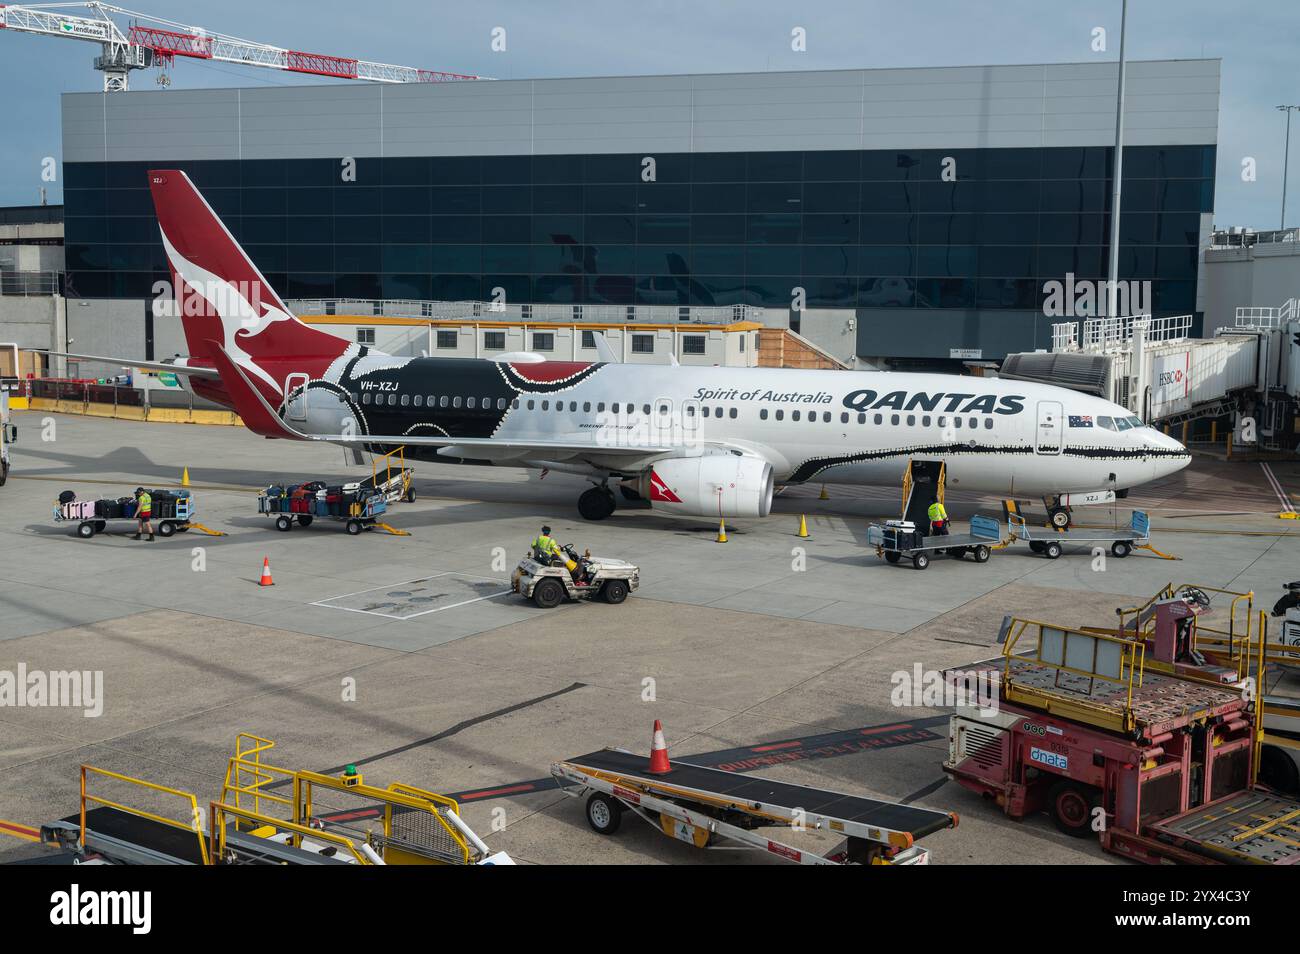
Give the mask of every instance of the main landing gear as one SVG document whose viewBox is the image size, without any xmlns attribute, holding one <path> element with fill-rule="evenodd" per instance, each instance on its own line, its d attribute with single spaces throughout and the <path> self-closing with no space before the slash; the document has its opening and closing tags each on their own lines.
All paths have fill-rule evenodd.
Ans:
<svg viewBox="0 0 1300 954">
<path fill-rule="evenodd" d="M 1072 522 L 1072 508 L 1060 505 L 1058 497 L 1045 497 L 1044 504 L 1047 509 L 1050 523 L 1053 528 L 1060 530 L 1068 530 Z"/>
<path fill-rule="evenodd" d="M 584 520 L 597 521 L 605 519 L 612 515 L 616 508 L 616 504 L 614 494 L 606 484 L 600 484 L 589 489 L 580 495 L 578 502 L 579 513 Z"/>
</svg>

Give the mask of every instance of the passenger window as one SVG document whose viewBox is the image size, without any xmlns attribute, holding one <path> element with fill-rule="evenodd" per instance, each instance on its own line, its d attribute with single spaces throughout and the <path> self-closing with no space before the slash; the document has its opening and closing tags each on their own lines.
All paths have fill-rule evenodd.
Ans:
<svg viewBox="0 0 1300 954">
<path fill-rule="evenodd" d="M 541 411 L 548 411 L 550 407 L 550 403 L 549 400 L 543 400 L 541 403 Z"/>
<path fill-rule="evenodd" d="M 557 401 L 555 406 L 557 412 L 564 412 L 564 401 Z"/>
<path fill-rule="evenodd" d="M 783 420 L 784 416 L 784 411 L 781 409 L 777 409 L 775 412 L 775 420 L 779 421 Z"/>
<path fill-rule="evenodd" d="M 591 410 L 591 402 L 583 402 L 583 412 L 588 414 Z"/>
<path fill-rule="evenodd" d="M 476 408 L 476 399 L 473 397 L 468 397 L 466 404 L 467 408 L 472 409 Z"/>
<path fill-rule="evenodd" d="M 507 402 L 505 398 L 499 398 L 497 402 L 497 410 L 503 410 L 507 407 Z"/>
<path fill-rule="evenodd" d="M 915 415 L 908 415 L 906 421 L 908 427 L 915 426 L 916 419 Z"/>
<path fill-rule="evenodd" d="M 597 405 L 597 411 L 602 414 L 605 410 L 605 403 L 600 401 Z"/>
<path fill-rule="evenodd" d="M 720 418 L 723 416 L 723 407 L 715 407 L 715 417 Z"/>
<path fill-rule="evenodd" d="M 651 407 L 648 403 L 643 406 L 643 414 L 648 416 L 651 412 Z M 1122 175 L 1121 178 L 1122 181 Z"/>
<path fill-rule="evenodd" d="M 616 415 L 619 413 L 619 404 L 616 402 L 611 405 L 612 413 Z"/>
<path fill-rule="evenodd" d="M 729 409 L 728 417 L 732 419 L 736 419 L 738 415 L 738 412 L 736 408 L 733 407 Z"/>
<path fill-rule="evenodd" d="M 444 408 L 448 407 L 449 399 L 447 395 L 443 395 L 439 397 L 439 407 Z"/>
<path fill-rule="evenodd" d="M 535 401 L 530 398 L 527 402 L 527 410 L 535 410 Z"/>
<path fill-rule="evenodd" d="M 937 426 L 941 428 L 946 428 L 947 424 L 947 420 L 945 416 L 939 416 L 937 420 Z"/>
<path fill-rule="evenodd" d="M 876 413 L 874 417 L 873 421 L 875 425 L 881 425 L 883 422 L 883 415 Z"/>
<path fill-rule="evenodd" d="M 395 406 L 397 402 L 397 395 L 392 393 L 388 394 L 388 400 L 387 402 L 389 406 Z"/>
<path fill-rule="evenodd" d="M 707 406 L 702 406 L 701 411 L 702 417 L 706 418 L 710 416 L 710 408 Z"/>
<path fill-rule="evenodd" d="M 371 393 L 367 391 L 362 394 L 362 399 L 361 403 L 364 405 L 369 405 L 371 402 Z"/>
<path fill-rule="evenodd" d="M 861 425 L 866 423 L 867 415 L 864 413 L 858 413 L 857 418 L 857 423 Z"/>
<path fill-rule="evenodd" d="M 416 395 L 413 400 L 414 406 L 419 407 L 423 406 L 423 395 Z"/>
<path fill-rule="evenodd" d="M 968 425 L 970 429 L 976 429 L 978 426 L 978 419 L 973 417 L 968 420 Z"/>
<path fill-rule="evenodd" d="M 570 412 L 577 412 L 577 401 L 571 401 L 569 407 Z"/>
<path fill-rule="evenodd" d="M 841 412 L 841 423 L 849 423 L 849 416 L 848 412 Z"/>
<path fill-rule="evenodd" d="M 992 418 L 984 418 L 984 429 L 992 429 L 994 425 L 994 422 Z"/>
<path fill-rule="evenodd" d="M 519 399 L 514 399 L 511 403 L 511 409 L 517 409 L 520 407 L 520 403 Z"/>
<path fill-rule="evenodd" d="M 761 420 L 768 420 L 768 409 L 764 408 L 760 410 L 760 416 L 759 414 Z"/>
<path fill-rule="evenodd" d="M 924 415 L 921 420 L 923 427 L 929 427 L 931 424 L 931 417 L 928 415 Z"/>
<path fill-rule="evenodd" d="M 461 408 L 463 400 L 461 396 L 454 396 L 452 400 L 452 408 Z"/>
<path fill-rule="evenodd" d="M 891 424 L 895 426 L 899 424 L 900 420 L 900 416 L 897 414 L 893 414 L 895 415 L 891 415 Z"/>
<path fill-rule="evenodd" d="M 798 410 L 794 410 L 791 415 L 792 421 L 799 421 L 801 418 L 801 412 Z"/>
<path fill-rule="evenodd" d="M 406 394 L 402 394 L 400 404 L 404 407 L 409 406 L 410 396 Z"/>
<path fill-rule="evenodd" d="M 953 424 L 954 428 L 959 429 L 962 427 L 962 419 L 959 417 L 954 417 Z"/>
</svg>

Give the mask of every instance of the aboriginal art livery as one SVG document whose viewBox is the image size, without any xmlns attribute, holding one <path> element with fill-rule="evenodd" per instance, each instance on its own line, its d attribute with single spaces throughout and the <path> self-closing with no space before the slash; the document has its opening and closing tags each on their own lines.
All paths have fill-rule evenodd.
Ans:
<svg viewBox="0 0 1300 954">
<path fill-rule="evenodd" d="M 612 483 L 668 512 L 716 516 L 766 516 L 775 485 L 813 480 L 898 486 L 911 460 L 944 461 L 949 487 L 1004 496 L 1041 497 L 1123 491 L 1175 472 L 1190 462 L 1186 448 L 1106 400 L 1053 386 L 1000 379 L 937 374 L 563 362 L 521 352 L 488 359 L 392 356 L 307 326 L 294 317 L 183 172 L 163 169 L 148 174 L 190 357 L 156 364 L 187 376 L 195 393 L 236 410 L 248 428 L 265 437 L 334 443 L 361 451 L 384 452 L 403 445 L 408 458 L 546 469 L 586 476 L 594 485 L 578 501 L 583 517 L 600 520 L 616 509 Z"/>
</svg>

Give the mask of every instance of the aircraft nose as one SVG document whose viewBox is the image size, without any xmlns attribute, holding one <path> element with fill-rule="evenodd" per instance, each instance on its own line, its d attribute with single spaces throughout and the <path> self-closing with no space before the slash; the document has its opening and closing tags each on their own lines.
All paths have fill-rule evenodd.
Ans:
<svg viewBox="0 0 1300 954">
<path fill-rule="evenodd" d="M 1148 439 L 1148 444 L 1153 452 L 1154 477 L 1158 478 L 1175 473 L 1188 466 L 1191 460 L 1191 455 L 1182 443 L 1170 436 L 1154 431 Z"/>
</svg>

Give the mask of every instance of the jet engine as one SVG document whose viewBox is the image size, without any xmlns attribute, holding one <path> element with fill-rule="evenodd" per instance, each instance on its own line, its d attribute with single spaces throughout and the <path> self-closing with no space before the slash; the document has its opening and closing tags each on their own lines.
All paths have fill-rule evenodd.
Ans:
<svg viewBox="0 0 1300 954">
<path fill-rule="evenodd" d="M 649 472 L 636 479 L 635 486 L 642 497 L 648 499 L 653 510 L 685 515 L 727 517 L 766 517 L 770 511 L 773 492 L 773 470 L 771 464 L 757 457 L 725 453 L 686 458 L 673 458 L 656 461 Z"/>
</svg>

